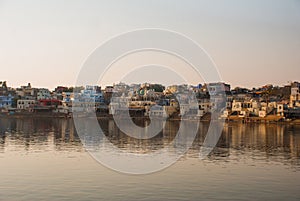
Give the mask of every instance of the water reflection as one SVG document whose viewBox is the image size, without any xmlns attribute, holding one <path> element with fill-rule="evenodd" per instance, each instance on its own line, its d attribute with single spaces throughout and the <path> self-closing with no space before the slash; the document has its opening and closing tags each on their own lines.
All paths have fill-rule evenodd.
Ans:
<svg viewBox="0 0 300 201">
<path fill-rule="evenodd" d="M 236 153 L 240 155 L 243 154 L 249 156 L 254 159 L 258 159 L 280 161 L 289 161 L 294 164 L 299 165 L 300 142 L 300 127 L 293 125 L 287 125 L 265 124 L 237 124 L 235 125 L 228 125 L 224 129 L 224 133 L 228 134 L 230 151 L 231 150 L 239 151 Z"/>
<path fill-rule="evenodd" d="M 68 149 L 73 150 L 81 150 L 82 146 L 80 140 L 75 132 L 72 120 L 68 119 L 1 119 L 0 122 L 0 152 L 4 152 L 4 150 L 24 150 L 29 152 L 32 151 L 36 152 L 39 151 L 64 150 Z"/>
<path fill-rule="evenodd" d="M 256 161 L 268 161 L 279 162 L 299 167 L 300 163 L 300 125 L 258 124 L 226 124 L 221 137 L 216 147 L 207 159 L 210 161 L 229 161 L 240 160 L 244 158 L 250 159 Z M 0 153 L 7 151 L 23 151 L 27 152 L 50 151 L 84 151 L 83 147 L 74 127 L 72 119 L 0 119 Z M 170 144 L 174 139 L 179 129 L 180 121 L 167 121 L 162 131 L 157 135 L 150 139 L 141 140 L 131 137 L 120 131 L 113 120 L 102 120 L 98 121 L 108 140 L 98 139 L 99 143 L 112 143 L 119 148 L 130 152 L 141 153 L 152 152 L 163 148 Z M 200 123 L 197 135 L 187 157 L 198 157 L 199 151 L 205 138 L 209 125 L 206 123 Z M 192 122 L 181 122 L 183 126 L 187 129 L 191 126 Z M 190 141 L 194 139 L 181 138 L 182 142 Z M 146 125 L 150 122 L 136 122 L 140 125 Z"/>
</svg>

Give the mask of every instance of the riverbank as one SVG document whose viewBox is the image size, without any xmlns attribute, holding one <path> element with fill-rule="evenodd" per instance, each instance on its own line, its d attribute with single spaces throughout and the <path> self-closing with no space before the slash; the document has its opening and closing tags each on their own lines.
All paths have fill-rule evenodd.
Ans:
<svg viewBox="0 0 300 201">
<path fill-rule="evenodd" d="M 70 118 L 72 117 L 68 114 L 58 113 L 37 113 L 27 112 L 24 112 L 20 113 L 12 113 L 14 114 L 6 113 L 0 113 L 0 118 Z"/>
<path fill-rule="evenodd" d="M 286 119 L 282 117 L 273 115 L 268 115 L 270 116 L 262 117 L 245 117 L 231 116 L 224 119 L 225 122 L 228 123 L 232 122 L 237 123 L 253 124 L 258 123 L 265 123 L 288 124 L 300 124 L 300 119 Z M 33 119 L 42 118 L 74 118 L 72 114 L 71 113 L 67 114 L 59 113 L 37 113 L 27 112 L 24 112 L 20 113 L 15 113 L 11 114 L 7 113 L 0 113 L 0 118 L 17 118 L 22 119 L 29 118 Z M 209 122 L 211 121 L 210 114 L 207 114 L 202 117 L 196 118 L 192 118 L 188 116 L 185 117 L 175 116 L 168 118 L 168 120 L 175 121 L 192 121 Z M 110 119 L 114 119 L 115 117 L 113 115 L 100 113 L 101 114 L 96 114 L 98 120 L 105 119 L 105 120 Z M 133 116 L 130 118 L 135 119 L 140 119 L 149 120 L 151 119 L 147 116 Z M 90 118 L 94 117 L 87 114 L 83 114 L 79 116 L 75 116 L 78 118 Z M 153 118 L 158 119 L 164 120 L 164 118 L 156 117 Z M 120 118 L 126 118 L 121 116 L 120 116 Z"/>
</svg>

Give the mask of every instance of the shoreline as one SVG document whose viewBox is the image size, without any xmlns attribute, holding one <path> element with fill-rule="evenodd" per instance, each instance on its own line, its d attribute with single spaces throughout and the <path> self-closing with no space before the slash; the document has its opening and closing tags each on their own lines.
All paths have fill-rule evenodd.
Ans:
<svg viewBox="0 0 300 201">
<path fill-rule="evenodd" d="M 277 118 L 267 116 L 265 117 L 245 117 L 247 118 L 239 117 L 235 117 L 231 116 L 229 117 L 224 119 L 225 124 L 226 123 L 230 123 L 253 124 L 300 124 L 300 119 L 285 119 L 277 117 Z M 6 118 L 7 119 L 25 119 L 29 118 L 34 119 L 40 118 L 45 119 L 53 118 L 62 119 L 71 119 L 75 118 L 71 115 L 73 114 L 51 113 L 31 113 L 27 112 L 29 113 L 16 113 L 14 114 L 0 113 L 0 119 Z M 177 117 L 173 117 L 167 118 L 167 120 L 172 121 L 193 121 L 206 122 L 210 122 L 211 120 L 210 116 L 209 116 L 205 118 L 199 118 L 193 119 Z M 100 114 L 96 116 L 98 120 L 104 119 L 105 120 L 112 120 L 114 119 L 113 115 L 105 114 Z M 146 116 L 133 116 L 132 119 L 150 120 L 150 118 Z M 77 117 L 79 118 L 92 118 L 92 116 L 84 115 L 80 116 Z M 160 117 L 155 118 L 154 116 L 154 119 L 165 119 L 163 118 L 158 118 Z"/>
</svg>

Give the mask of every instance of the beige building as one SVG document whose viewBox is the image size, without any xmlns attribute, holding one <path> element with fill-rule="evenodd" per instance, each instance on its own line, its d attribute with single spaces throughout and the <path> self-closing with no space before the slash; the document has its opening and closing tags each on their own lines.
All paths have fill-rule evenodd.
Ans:
<svg viewBox="0 0 300 201">
<path fill-rule="evenodd" d="M 291 84 L 291 91 L 290 100 L 289 107 L 300 107 L 300 83 L 296 82 L 295 82 Z"/>
</svg>

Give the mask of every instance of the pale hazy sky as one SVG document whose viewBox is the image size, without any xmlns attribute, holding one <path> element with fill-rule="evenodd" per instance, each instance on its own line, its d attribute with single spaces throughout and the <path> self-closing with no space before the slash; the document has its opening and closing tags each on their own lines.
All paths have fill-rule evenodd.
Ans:
<svg viewBox="0 0 300 201">
<path fill-rule="evenodd" d="M 294 0 L 249 0 L 224 1 L 209 0 L 205 1 L 193 0 L 158 0 L 80 1 L 63 1 L 59 0 L 39 1 L 0 1 L 0 80 L 7 80 L 9 86 L 17 87 L 31 82 L 33 86 L 53 88 L 58 85 L 73 85 L 83 63 L 90 53 L 103 42 L 115 35 L 136 29 L 147 28 L 162 28 L 179 32 L 191 38 L 201 45 L 209 54 L 216 64 L 223 80 L 234 86 L 256 87 L 264 84 L 273 83 L 279 85 L 287 84 L 288 81 L 296 80 L 300 81 L 300 1 Z"/>
</svg>

